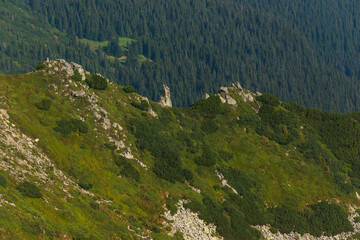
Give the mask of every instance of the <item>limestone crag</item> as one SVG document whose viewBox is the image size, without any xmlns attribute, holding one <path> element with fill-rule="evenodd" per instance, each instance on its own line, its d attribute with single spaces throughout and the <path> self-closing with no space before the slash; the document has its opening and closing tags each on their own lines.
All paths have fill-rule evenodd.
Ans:
<svg viewBox="0 0 360 240">
<path fill-rule="evenodd" d="M 257 229 L 262 233 L 265 239 L 270 240 L 295 240 L 293 239 L 300 240 L 344 240 L 348 239 L 353 235 L 356 233 L 360 233 L 360 223 L 357 223 L 355 220 L 356 217 L 359 217 L 359 215 L 356 211 L 356 207 L 349 206 L 350 214 L 348 218 L 352 225 L 354 229 L 354 232 L 344 232 L 334 236 L 323 236 L 317 237 L 313 236 L 310 234 L 306 233 L 302 235 L 300 233 L 292 232 L 288 233 L 290 234 L 281 234 L 280 232 L 274 233 L 273 234 L 270 230 L 270 226 L 269 225 L 257 226 L 253 226 Z"/>
<path fill-rule="evenodd" d="M 164 107 L 172 107 L 172 103 L 170 94 L 170 90 L 168 86 L 164 85 L 163 84 L 162 89 L 160 97 L 159 104 Z"/>
<path fill-rule="evenodd" d="M 261 106 L 256 102 L 255 97 L 261 95 L 261 93 L 257 93 L 255 94 L 247 90 L 243 89 L 239 82 L 235 82 L 237 83 L 232 83 L 232 87 L 220 87 L 219 91 L 215 94 L 215 95 L 219 97 L 222 103 L 226 103 L 228 104 L 236 107 L 238 104 L 235 98 L 236 95 L 240 96 L 243 101 L 246 102 L 251 102 L 256 104 L 258 109 Z M 202 97 L 204 99 L 205 99 L 209 98 L 209 94 L 205 93 L 204 93 Z M 259 110 L 254 108 L 256 112 L 257 110 Z"/>
<path fill-rule="evenodd" d="M 82 66 L 76 63 L 72 62 L 71 61 L 71 65 L 74 71 L 78 71 L 82 77 L 82 80 L 85 80 L 86 78 L 86 73 Z"/>
<path fill-rule="evenodd" d="M 68 78 L 74 75 L 75 71 L 78 71 L 82 77 L 82 81 L 86 79 L 86 74 L 90 74 L 89 72 L 85 71 L 83 67 L 82 66 L 78 64 L 73 62 L 69 63 L 67 62 L 63 59 L 52 60 L 46 59 L 47 60 L 43 62 L 47 67 L 51 69 L 49 73 L 53 73 L 59 71 L 63 71 L 66 73 L 66 77 L 68 77 Z"/>
<path fill-rule="evenodd" d="M 192 212 L 184 207 L 183 204 L 186 203 L 184 200 L 180 200 L 177 204 L 178 209 L 176 214 L 171 215 L 170 211 L 166 211 L 164 215 L 167 219 L 171 221 L 172 231 L 168 234 L 173 235 L 177 231 L 181 232 L 185 240 L 220 240 L 224 238 L 216 236 L 216 226 L 213 224 L 208 224 L 198 217 L 197 213 Z"/>
</svg>

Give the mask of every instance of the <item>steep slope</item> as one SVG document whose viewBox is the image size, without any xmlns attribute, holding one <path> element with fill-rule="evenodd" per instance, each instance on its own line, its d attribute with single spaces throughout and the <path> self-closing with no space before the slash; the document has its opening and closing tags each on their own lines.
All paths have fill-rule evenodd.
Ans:
<svg viewBox="0 0 360 240">
<path fill-rule="evenodd" d="M 222 87 L 217 95 L 210 94 L 187 109 L 163 107 L 133 92 L 133 87 L 122 87 L 107 81 L 99 75 L 91 75 L 78 65 L 61 60 L 39 63 L 36 72 L 18 75 L 0 75 L 0 215 L 0 232 L 5 239 L 137 239 L 240 239 L 259 239 L 263 236 L 271 237 L 271 232 L 286 233 L 293 231 L 303 234 L 351 236 L 354 231 L 358 232 L 356 205 L 356 190 L 360 187 L 357 169 L 360 161 L 358 152 L 360 125 L 357 114 L 346 115 L 325 113 L 319 110 L 308 110 L 292 103 L 283 103 L 271 94 L 254 94 L 244 89 L 237 83 L 230 87 Z"/>
</svg>

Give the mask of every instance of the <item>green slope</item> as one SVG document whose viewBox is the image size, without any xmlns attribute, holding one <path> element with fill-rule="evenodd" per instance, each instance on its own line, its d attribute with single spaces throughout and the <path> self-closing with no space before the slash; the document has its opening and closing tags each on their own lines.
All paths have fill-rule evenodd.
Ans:
<svg viewBox="0 0 360 240">
<path fill-rule="evenodd" d="M 0 141 L 0 230 L 5 239 L 64 239 L 138 239 L 137 234 L 160 239 L 181 239 L 180 233 L 173 237 L 167 235 L 171 228 L 163 226 L 164 203 L 174 214 L 176 202 L 180 199 L 191 200 L 185 206 L 200 214 L 202 219 L 217 226 L 217 234 L 227 239 L 261 239 L 261 234 L 249 225 L 269 224 L 283 232 L 309 232 L 317 236 L 323 234 L 332 235 L 353 229 L 347 219 L 347 204 L 357 204 L 355 192 L 359 187 L 359 132 L 360 126 L 358 114 L 333 114 L 317 110 L 307 109 L 292 103 L 281 103 L 274 95 L 264 94 L 259 98 L 246 90 L 228 88 L 229 94 L 236 102 L 237 106 L 225 103 L 216 95 L 198 101 L 188 108 L 164 108 L 154 101 L 149 103 L 142 97 L 115 84 L 107 84 L 105 90 L 87 89 L 85 81 L 79 82 L 66 77 L 64 72 L 54 70 L 54 66 L 33 73 L 17 75 L 0 75 L 1 136 Z M 100 88 L 106 85 L 99 77 L 87 76 L 89 85 Z M 222 184 L 215 172 L 221 173 L 238 195 L 229 187 Z M 30 198 L 39 194 L 34 186 L 22 188 L 23 181 L 28 181 L 39 188 L 41 196 Z M 243 93 L 257 98 L 256 102 L 242 100 Z M 129 158 L 121 157 L 130 150 L 133 156 Z M 151 108 L 159 117 L 153 117 L 147 110 Z M 191 189 L 190 185 L 202 191 L 199 193 Z M 7 121 L 5 112 L 10 115 Z"/>
</svg>

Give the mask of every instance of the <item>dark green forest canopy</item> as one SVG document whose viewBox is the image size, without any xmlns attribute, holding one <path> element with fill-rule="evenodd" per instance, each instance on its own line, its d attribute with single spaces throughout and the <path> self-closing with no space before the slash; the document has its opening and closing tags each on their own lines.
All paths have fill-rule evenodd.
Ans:
<svg viewBox="0 0 360 240">
<path fill-rule="evenodd" d="M 172 89 L 174 106 L 187 106 L 193 104 L 205 92 L 213 92 L 223 85 L 228 85 L 232 82 L 240 81 L 243 86 L 253 91 L 270 92 L 276 94 L 280 99 L 297 102 L 306 106 L 341 112 L 359 110 L 360 100 L 358 94 L 360 73 L 359 60 L 359 3 L 354 0 L 287 1 L 247 0 L 226 1 L 214 0 L 184 0 L 130 1 L 54 0 L 50 1 L 40 0 L 20 0 L 13 2 L 2 0 L 1 23 L 3 33 L 0 37 L 0 72 L 11 73 L 30 71 L 35 63 L 47 57 L 60 57 L 80 63 L 90 70 L 98 72 L 123 85 L 133 85 L 140 94 L 157 100 L 161 84 L 166 83 Z M 99 42 L 109 41 L 107 47 L 94 48 L 77 39 L 86 39 Z M 117 46 L 117 37 L 128 37 L 136 40 L 127 45 Z M 33 25 L 43 35 L 40 39 L 33 32 Z M 122 56 L 127 57 L 126 62 L 115 59 Z"/>
</svg>

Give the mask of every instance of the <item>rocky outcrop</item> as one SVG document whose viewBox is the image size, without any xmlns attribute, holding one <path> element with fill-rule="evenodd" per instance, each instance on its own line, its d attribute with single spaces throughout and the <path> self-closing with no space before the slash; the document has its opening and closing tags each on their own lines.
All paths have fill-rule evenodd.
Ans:
<svg viewBox="0 0 360 240">
<path fill-rule="evenodd" d="M 163 84 L 161 93 L 160 97 L 159 104 L 163 106 L 164 107 L 172 107 L 172 103 L 170 93 L 170 89 L 165 84 L 164 86 Z"/>
<path fill-rule="evenodd" d="M 75 71 L 78 71 L 82 77 L 82 81 L 86 79 L 86 74 L 91 74 L 88 72 L 86 72 L 82 66 L 78 64 L 73 62 L 69 63 L 67 62 L 63 59 L 52 60 L 46 59 L 45 63 L 44 61 L 43 63 L 49 68 L 56 72 L 57 71 L 63 71 L 66 73 L 66 77 L 70 77 L 74 75 Z"/>
<path fill-rule="evenodd" d="M 151 108 L 150 109 L 149 107 L 148 112 L 152 117 L 157 118 L 158 118 L 158 114 Z"/>
<path fill-rule="evenodd" d="M 210 97 L 208 93 L 204 93 L 202 96 L 203 99 L 208 99 Z"/>
<path fill-rule="evenodd" d="M 85 80 L 86 78 L 86 73 L 82 66 L 76 63 L 72 62 L 71 61 L 71 65 L 74 71 L 78 71 L 81 76 L 82 76 L 82 80 Z"/>
<path fill-rule="evenodd" d="M 180 200 L 177 204 L 178 209 L 176 214 L 171 215 L 170 211 L 166 211 L 164 215 L 167 219 L 171 221 L 172 231 L 168 234 L 173 235 L 177 231 L 181 232 L 185 240 L 220 240 L 224 238 L 216 236 L 216 226 L 213 224 L 208 224 L 204 221 L 198 217 L 198 214 L 191 211 L 183 206 L 184 203 L 187 203 L 183 200 Z"/>
<path fill-rule="evenodd" d="M 255 96 L 261 93 L 254 94 L 248 91 L 243 89 L 239 82 L 235 82 L 237 83 L 232 83 L 232 87 L 221 87 L 216 95 L 219 96 L 220 100 L 223 102 L 221 103 L 226 103 L 233 106 L 238 106 L 237 102 L 234 98 L 234 94 L 239 95 L 242 99 L 243 101 L 248 102 L 253 102 L 257 104 L 257 103 L 254 97 Z M 209 96 L 209 94 L 205 93 L 202 95 L 203 99 L 207 99 Z"/>
<path fill-rule="evenodd" d="M 118 140 L 113 139 L 112 137 L 108 136 L 109 142 L 115 145 L 116 146 L 116 150 L 118 150 L 122 148 L 125 148 L 125 144 L 124 144 L 123 140 L 118 141 Z"/>
<path fill-rule="evenodd" d="M 131 151 L 130 147 L 126 147 L 125 149 L 121 154 L 122 156 L 128 159 L 133 159 L 134 157 L 131 152 Z"/>
<path fill-rule="evenodd" d="M 74 97 L 85 97 L 86 96 L 86 92 L 84 90 L 81 90 L 77 91 L 72 92 L 71 96 L 72 95 Z"/>
</svg>

